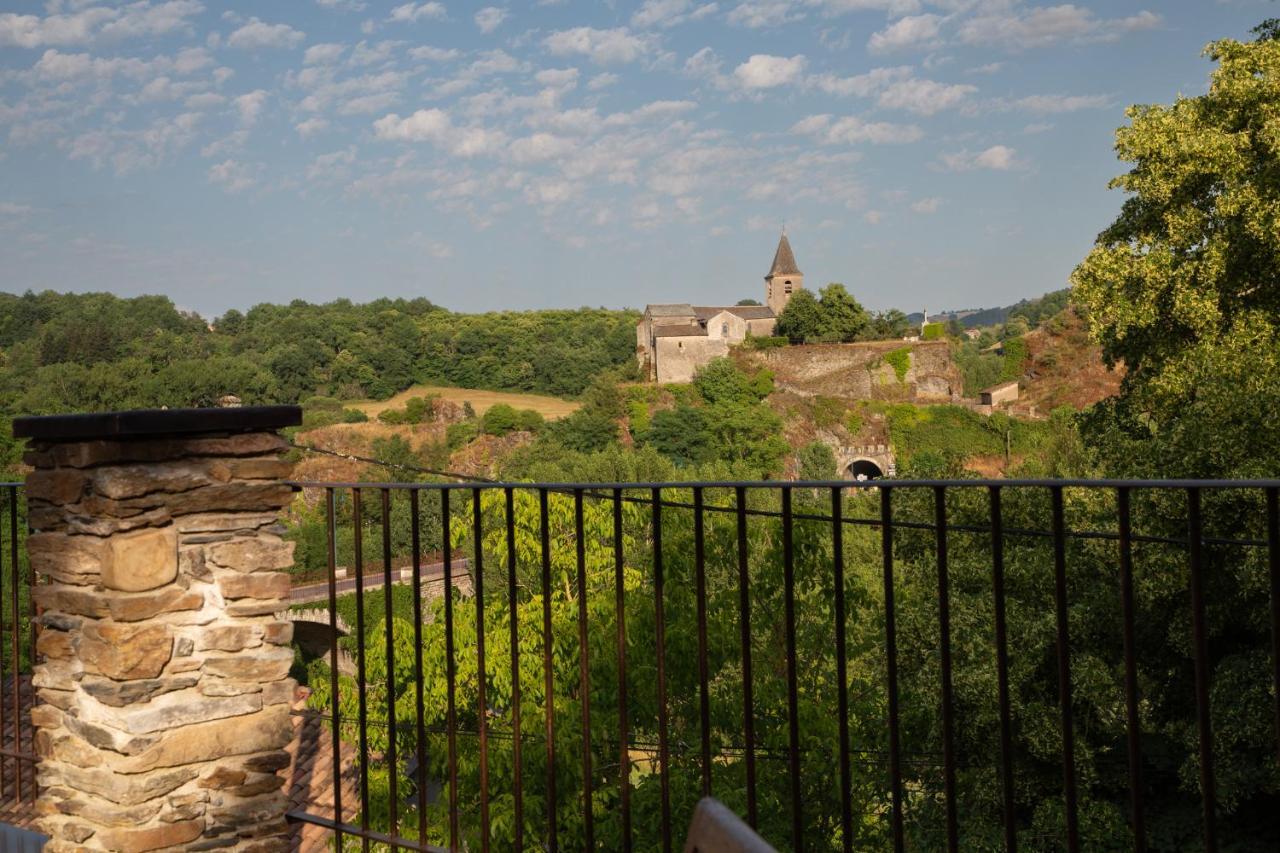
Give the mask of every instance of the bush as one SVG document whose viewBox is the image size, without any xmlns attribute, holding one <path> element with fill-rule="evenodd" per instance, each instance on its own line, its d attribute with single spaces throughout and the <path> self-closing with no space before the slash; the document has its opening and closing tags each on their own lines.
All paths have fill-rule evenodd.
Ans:
<svg viewBox="0 0 1280 853">
<path fill-rule="evenodd" d="M 367 423 L 369 419 L 367 414 L 361 410 L 350 408 L 344 408 L 341 412 L 341 423 Z"/>
<path fill-rule="evenodd" d="M 814 399 L 812 405 L 812 417 L 815 426 L 820 429 L 828 429 L 839 423 L 845 411 L 845 404 L 837 398 L 819 396 Z"/>
<path fill-rule="evenodd" d="M 927 341 L 941 340 L 945 338 L 945 324 L 941 323 L 928 323 L 922 328 L 921 339 Z"/>
<path fill-rule="evenodd" d="M 799 480 L 817 481 L 834 479 L 836 468 L 836 459 L 833 451 L 826 443 L 819 441 L 813 441 L 801 447 L 797 454 Z"/>
<path fill-rule="evenodd" d="M 883 355 L 883 360 L 892 366 L 899 383 L 904 383 L 910 366 L 911 352 L 909 347 L 902 347 L 888 352 Z"/>
<path fill-rule="evenodd" d="M 1028 349 L 1025 339 L 1021 337 L 1006 339 L 1003 346 L 1004 351 L 1001 381 L 1007 381 L 1017 379 L 1023 375 L 1023 365 L 1028 357 Z"/>
<path fill-rule="evenodd" d="M 407 423 L 406 415 L 404 409 L 385 409 L 378 413 L 378 418 L 382 423 L 390 425 L 401 425 Z"/>
<path fill-rule="evenodd" d="M 755 350 L 764 350 L 783 347 L 787 346 L 790 342 L 786 336 L 776 336 L 756 337 L 748 336 L 744 341 L 743 347 Z"/>
<path fill-rule="evenodd" d="M 473 421 L 450 424 L 446 429 L 446 445 L 450 451 L 456 450 L 467 444 L 476 438 L 480 433 L 479 425 Z"/>
</svg>

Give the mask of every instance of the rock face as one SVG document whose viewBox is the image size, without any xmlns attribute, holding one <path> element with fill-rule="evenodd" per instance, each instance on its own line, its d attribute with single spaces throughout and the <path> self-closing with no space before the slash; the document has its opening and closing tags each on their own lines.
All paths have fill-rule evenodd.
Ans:
<svg viewBox="0 0 1280 853">
<path fill-rule="evenodd" d="M 792 346 L 760 351 L 744 351 L 741 356 L 756 367 L 766 367 L 773 371 L 777 388 L 806 396 L 822 395 L 867 400 L 871 399 L 916 402 L 951 402 L 961 397 L 963 385 L 962 376 L 952 360 L 948 342 L 932 342 L 876 341 L 863 343 Z M 894 351 L 907 352 L 906 371 L 900 376 L 892 363 Z"/>
<path fill-rule="evenodd" d="M 292 497 L 282 438 L 270 431 L 176 434 L 163 432 L 163 417 L 154 435 L 57 441 L 34 439 L 25 459 L 35 468 L 28 481 L 31 563 L 41 580 L 35 595 L 42 609 L 34 681 L 38 704 L 32 712 L 41 788 L 37 814 L 51 851 L 196 849 L 243 850 L 288 849 L 284 784 L 289 767 L 291 627 L 272 614 L 286 609 L 292 545 L 278 537 L 273 522 Z"/>
</svg>

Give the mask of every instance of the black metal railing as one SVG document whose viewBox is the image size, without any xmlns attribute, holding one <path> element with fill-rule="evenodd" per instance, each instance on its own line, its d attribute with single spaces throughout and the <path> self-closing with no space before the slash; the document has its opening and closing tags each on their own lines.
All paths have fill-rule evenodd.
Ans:
<svg viewBox="0 0 1280 853">
<path fill-rule="evenodd" d="M 358 802 L 344 802 L 340 784 L 330 807 L 294 810 L 290 819 L 332 829 L 338 845 L 406 849 L 673 849 L 701 796 L 720 798 L 778 849 L 1061 849 L 1178 847 L 1266 849 L 1280 838 L 1280 500 L 1280 481 L 1066 481 L 971 480 L 795 483 L 435 484 L 298 483 L 325 511 L 329 557 L 330 653 L 307 664 L 310 710 L 328 725 L 335 781 L 344 775 L 343 750 L 355 750 Z M 350 529 L 356 579 L 366 578 L 364 537 L 379 536 L 385 582 L 369 597 L 358 579 L 351 594 L 340 596 L 335 575 L 339 533 Z M 422 556 L 440 551 L 444 594 L 423 595 Z M 412 583 L 395 586 L 391 571 L 407 554 Z M 355 675 L 338 672 L 344 647 L 356 658 Z"/>
<path fill-rule="evenodd" d="M 36 798 L 36 757 L 30 717 L 34 694 L 31 676 L 37 636 L 34 601 L 31 592 L 31 572 L 25 546 L 27 532 L 26 509 L 22 483 L 0 483 L 0 822 L 24 826 L 29 825 L 33 816 L 32 805 Z"/>
</svg>

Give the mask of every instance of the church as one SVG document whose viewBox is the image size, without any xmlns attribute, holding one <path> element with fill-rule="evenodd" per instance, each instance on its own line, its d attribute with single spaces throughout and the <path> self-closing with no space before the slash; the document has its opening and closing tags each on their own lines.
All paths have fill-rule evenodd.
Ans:
<svg viewBox="0 0 1280 853">
<path fill-rule="evenodd" d="M 780 238 L 769 273 L 765 277 L 765 305 L 711 306 L 695 306 L 685 303 L 648 305 L 637 327 L 637 354 L 642 374 L 646 379 L 660 383 L 686 383 L 691 381 L 698 367 L 727 354 L 731 345 L 743 343 L 747 336 L 766 337 L 773 335 L 776 320 L 795 291 L 803 287 L 803 274 L 798 268 L 792 248 L 784 230 Z"/>
</svg>

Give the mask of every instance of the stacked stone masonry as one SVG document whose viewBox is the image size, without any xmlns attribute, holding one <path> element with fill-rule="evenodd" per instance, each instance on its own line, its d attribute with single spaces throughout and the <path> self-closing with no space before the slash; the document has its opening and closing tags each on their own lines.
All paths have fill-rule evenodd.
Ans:
<svg viewBox="0 0 1280 853">
<path fill-rule="evenodd" d="M 293 544 L 281 539 L 278 514 L 292 499 L 284 441 L 271 431 L 146 439 L 33 443 L 28 453 L 29 555 L 38 579 L 34 595 L 41 612 L 34 679 L 38 703 L 31 713 L 40 760 L 38 822 L 50 840 L 47 850 L 206 850 L 283 851 L 289 848 L 284 787 L 289 767 L 292 624 L 274 615 L 286 609 Z"/>
</svg>

